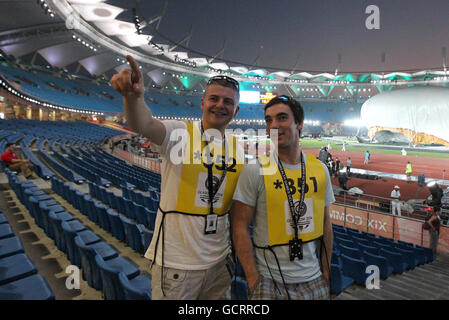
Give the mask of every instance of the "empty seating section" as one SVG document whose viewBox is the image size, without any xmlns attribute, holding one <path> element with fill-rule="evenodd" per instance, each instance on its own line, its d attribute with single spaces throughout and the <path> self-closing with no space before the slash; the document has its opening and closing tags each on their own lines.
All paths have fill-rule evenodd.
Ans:
<svg viewBox="0 0 449 320">
<path fill-rule="evenodd" d="M 119 256 L 117 250 L 104 241 L 96 234 L 85 226 L 49 195 L 36 186 L 32 181 L 21 180 L 8 169 L 5 169 L 11 187 L 19 199 L 27 208 L 38 226 L 42 228 L 46 235 L 53 240 L 58 249 L 66 254 L 69 262 L 81 268 L 83 279 L 87 281 L 90 287 L 103 291 L 104 299 L 119 299 L 136 298 L 136 295 L 142 299 L 151 299 L 151 279 L 145 275 L 140 275 L 140 269 L 126 258 Z M 124 226 L 118 227 L 119 219 L 109 219 L 112 210 L 107 208 L 69 185 L 56 177 L 52 177 L 52 190 L 65 199 L 83 214 L 89 217 L 104 215 L 95 221 L 103 228 L 108 228 L 113 235 L 121 233 L 113 230 L 121 230 L 122 238 L 118 240 L 127 241 L 122 235 L 126 235 Z M 21 252 L 17 241 L 7 240 L 8 249 L 3 250 L 3 241 L 0 247 L 0 257 L 5 255 L 5 259 L 16 257 L 10 261 L 0 258 L 0 269 L 3 265 L 10 266 L 20 264 L 20 268 L 16 268 L 9 273 L 0 275 L 0 297 L 2 297 L 4 284 L 21 279 L 20 275 L 27 276 L 33 276 L 37 271 Z M 6 227 L 1 231 L 4 237 L 11 238 L 10 232 Z M 123 273 L 129 281 L 120 280 L 119 273 Z M 39 285 L 39 279 L 32 278 L 32 285 Z M 145 245 L 143 233 L 141 235 L 141 248 Z M 47 297 L 54 299 L 54 295 Z M 7 225 L 1 222 L 0 226 Z M 143 248 L 138 251 L 143 253 Z M 1 216 L 0 222 L 4 220 Z"/>
<path fill-rule="evenodd" d="M 368 266 L 373 265 L 379 267 L 379 275 L 381 279 L 386 279 L 393 273 L 400 274 L 417 266 L 427 263 L 432 262 L 434 258 L 431 249 L 413 245 L 413 244 L 401 241 L 397 241 L 387 238 L 349 228 L 345 228 L 341 226 L 333 224 L 334 247 L 331 264 L 331 293 L 338 294 L 347 289 L 353 282 L 364 286 L 366 278 L 370 275 L 366 271 Z"/>
<path fill-rule="evenodd" d="M 54 294 L 44 277 L 38 274 L 38 270 L 26 254 L 21 241 L 14 233 L 8 221 L 0 210 L 0 300 L 55 300 Z"/>
<path fill-rule="evenodd" d="M 0 69 L 0 74 L 6 81 L 19 83 L 23 92 L 37 99 L 63 106 L 101 112 L 123 112 L 122 98 L 111 86 L 103 82 L 81 77 L 56 74 L 50 75 L 48 70 L 42 71 L 36 69 L 26 70 L 30 67 L 1 64 Z M 189 96 L 174 94 L 163 94 L 157 91 L 151 92 L 147 90 L 145 94 L 145 101 L 151 109 L 154 115 L 164 117 L 172 117 L 201 118 L 202 114 L 200 108 L 202 95 Z M 334 103 L 302 102 L 309 120 L 328 121 L 335 121 L 342 122 L 352 115 L 355 119 L 360 113 L 361 103 Z M 260 120 L 264 118 L 263 104 L 251 104 L 241 103 L 236 119 L 247 119 Z"/>
</svg>

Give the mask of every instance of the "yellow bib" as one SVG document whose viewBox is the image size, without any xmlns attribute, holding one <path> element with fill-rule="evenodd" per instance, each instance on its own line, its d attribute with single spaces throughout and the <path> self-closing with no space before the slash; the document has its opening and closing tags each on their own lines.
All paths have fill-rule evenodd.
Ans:
<svg viewBox="0 0 449 320">
<path fill-rule="evenodd" d="M 315 240 L 323 235 L 324 213 L 326 185 L 326 177 L 322 163 L 312 155 L 306 154 L 306 192 L 304 200 L 307 208 L 306 213 L 299 218 L 298 229 L 299 238 L 304 242 Z M 281 174 L 277 169 L 274 175 L 267 170 L 267 165 L 262 165 L 266 193 L 267 211 L 267 219 L 269 242 L 269 246 L 282 245 L 287 245 L 294 237 L 294 230 L 291 225 L 292 218 L 287 196 Z M 295 207 L 295 211 L 299 209 L 301 182 L 301 169 L 293 170 L 284 167 L 285 173 Z M 263 163 L 267 163 L 268 159 L 264 159 Z"/>
<path fill-rule="evenodd" d="M 412 168 L 411 164 L 407 164 L 406 167 L 406 173 L 411 173 L 412 172 Z"/>
<path fill-rule="evenodd" d="M 189 136 L 186 142 L 186 145 L 181 177 L 178 191 L 178 198 L 175 211 L 181 213 L 199 215 L 205 215 L 209 214 L 209 206 L 208 171 L 207 167 L 202 163 L 206 161 L 206 143 L 201 141 L 201 133 L 199 129 L 191 123 L 186 123 Z M 224 147 L 209 149 L 213 155 L 213 183 L 214 185 L 220 181 L 224 169 L 228 170 L 213 200 L 214 213 L 220 215 L 226 214 L 230 209 L 232 198 L 243 164 L 243 159 L 238 158 L 237 149 L 238 140 L 234 136 L 230 139 L 226 139 L 228 154 L 228 161 L 223 166 L 223 159 L 226 159 Z"/>
</svg>

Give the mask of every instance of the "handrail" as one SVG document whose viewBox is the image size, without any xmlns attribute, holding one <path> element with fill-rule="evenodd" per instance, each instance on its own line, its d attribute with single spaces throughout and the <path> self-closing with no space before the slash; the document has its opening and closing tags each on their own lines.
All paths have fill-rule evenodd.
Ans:
<svg viewBox="0 0 449 320">
<path fill-rule="evenodd" d="M 336 195 L 336 204 L 354 208 L 361 209 L 367 211 L 388 214 L 392 215 L 390 211 L 386 211 L 381 209 L 383 207 L 382 204 L 389 207 L 392 200 L 392 198 L 383 197 L 374 195 L 366 194 L 349 194 L 347 190 L 341 190 L 345 193 L 342 195 Z M 427 214 L 427 212 L 424 205 L 420 203 L 411 204 L 406 201 L 402 201 L 412 206 L 413 212 L 409 213 L 408 211 L 404 211 L 408 214 L 402 214 L 402 217 L 409 217 L 409 214 L 412 214 L 416 216 L 422 216 L 422 220 Z M 449 210 L 442 208 L 442 217 L 444 218 L 449 217 Z"/>
</svg>

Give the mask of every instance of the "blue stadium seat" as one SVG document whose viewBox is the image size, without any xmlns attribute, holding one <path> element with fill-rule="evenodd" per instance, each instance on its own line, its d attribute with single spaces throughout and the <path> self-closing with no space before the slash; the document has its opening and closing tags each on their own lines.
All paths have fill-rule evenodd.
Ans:
<svg viewBox="0 0 449 320">
<path fill-rule="evenodd" d="M 354 247 L 355 245 L 355 244 L 352 239 L 346 238 L 342 238 L 339 236 L 335 236 L 334 239 L 337 245 L 337 247 L 341 244 L 347 246 Z"/>
<path fill-rule="evenodd" d="M 0 259 L 20 253 L 24 253 L 24 249 L 20 239 L 15 236 L 12 237 L 3 239 L 0 240 Z"/>
<path fill-rule="evenodd" d="M 371 242 L 373 246 L 376 246 L 381 249 L 381 248 L 389 250 L 393 250 L 393 246 L 389 244 L 379 242 L 376 240 Z"/>
<path fill-rule="evenodd" d="M 149 214 L 144 206 L 137 204 L 134 205 L 136 218 L 137 223 L 142 224 L 146 226 L 148 226 L 148 214 Z"/>
<path fill-rule="evenodd" d="M 125 241 L 125 234 L 123 225 L 118 214 L 109 208 L 107 211 L 109 221 L 111 228 L 111 232 L 114 237 L 121 241 Z"/>
<path fill-rule="evenodd" d="M 148 216 L 148 226 L 150 230 L 154 230 L 155 226 L 156 216 L 157 216 L 156 211 L 153 211 L 147 208 L 146 208 Z"/>
<path fill-rule="evenodd" d="M 102 282 L 100 273 L 95 261 L 95 255 L 101 256 L 105 261 L 110 260 L 116 259 L 118 257 L 118 253 L 111 247 L 107 243 L 103 242 L 99 242 L 91 245 L 86 245 L 80 237 L 76 236 L 74 239 L 74 246 L 79 250 L 80 258 L 80 266 L 83 272 L 83 277 L 88 283 L 88 285 L 98 290 L 102 290 Z"/>
<path fill-rule="evenodd" d="M 393 271 L 396 273 L 402 274 L 406 269 L 408 265 L 404 260 L 404 258 L 402 254 L 383 248 L 381 248 L 379 254 L 380 256 L 385 257 L 389 264 L 393 267 Z"/>
<path fill-rule="evenodd" d="M 425 252 L 424 250 L 417 247 L 413 247 L 405 246 L 402 248 L 408 248 L 406 249 L 412 250 L 415 252 L 415 256 L 417 260 L 417 265 L 422 265 L 426 264 L 427 261 Z"/>
<path fill-rule="evenodd" d="M 156 212 L 158 208 L 158 200 L 157 200 L 150 196 L 143 196 L 144 206 L 148 209 L 152 211 Z"/>
<path fill-rule="evenodd" d="M 15 236 L 14 233 L 9 224 L 0 224 L 0 239 L 4 239 L 9 238 Z"/>
<path fill-rule="evenodd" d="M 400 253 L 404 256 L 405 260 L 407 263 L 408 264 L 407 269 L 414 269 L 416 266 L 418 262 L 414 252 L 413 250 L 403 249 L 400 248 L 396 246 L 395 248 L 394 248 L 396 252 Z"/>
<path fill-rule="evenodd" d="M 337 253 L 334 251 L 333 250 L 331 260 L 331 264 L 337 265 L 338 266 L 342 268 L 343 264 L 342 266 L 341 258 L 340 257 L 341 253 Z"/>
<path fill-rule="evenodd" d="M 133 249 L 138 252 L 143 253 L 144 249 L 143 245 L 144 243 L 142 232 L 139 227 L 135 223 L 124 217 L 120 216 L 120 218 L 122 221 L 124 228 L 126 239 L 127 244 Z"/>
<path fill-rule="evenodd" d="M 127 215 L 126 214 L 126 207 L 124 199 L 122 197 L 118 197 L 116 198 L 117 200 L 117 204 L 118 208 L 117 210 L 119 213 Z"/>
<path fill-rule="evenodd" d="M 140 275 L 137 277 L 129 280 L 125 273 L 119 271 L 118 277 L 124 293 L 126 300 L 151 300 L 152 295 L 151 294 L 151 278 L 146 275 Z"/>
<path fill-rule="evenodd" d="M 107 212 L 108 208 L 102 205 L 97 205 L 99 206 L 96 206 L 95 205 L 98 218 L 98 221 L 101 228 L 109 232 L 111 231 L 111 228 Z"/>
<path fill-rule="evenodd" d="M 233 280 L 231 284 L 231 300 L 248 300 L 248 286 L 247 282 L 236 276 Z"/>
<path fill-rule="evenodd" d="M 20 253 L 15 255 L 10 256 L 0 259 L 0 286 L 29 276 L 37 273 L 37 269 L 28 257 L 24 253 Z"/>
<path fill-rule="evenodd" d="M 124 200 L 125 204 L 125 208 L 126 210 L 125 214 L 129 219 L 136 220 L 136 218 L 134 204 L 131 200 L 125 198 Z"/>
<path fill-rule="evenodd" d="M 339 232 L 338 231 L 334 231 L 334 237 L 336 238 L 343 239 L 347 241 L 352 241 L 352 237 L 348 234 Z"/>
<path fill-rule="evenodd" d="M 367 279 L 366 268 L 367 266 L 365 261 L 360 259 L 355 259 L 345 255 L 343 252 L 341 255 L 341 257 L 343 265 L 343 274 L 348 277 L 351 277 L 357 283 L 361 285 L 365 285 L 366 277 Z"/>
<path fill-rule="evenodd" d="M 350 286 L 354 283 L 354 279 L 350 277 L 344 275 L 341 266 L 335 264 L 331 264 L 331 276 L 330 289 L 331 293 L 338 295 L 339 294 L 344 291 Z"/>
<path fill-rule="evenodd" d="M 366 246 L 371 246 L 371 242 L 363 237 L 353 236 L 352 238 L 356 245 L 361 244 L 365 245 Z"/>
<path fill-rule="evenodd" d="M 235 276 L 243 278 L 245 278 L 245 274 L 242 266 L 236 254 L 235 261 Z"/>
<path fill-rule="evenodd" d="M 360 231 L 359 230 L 347 227 L 346 228 L 347 233 L 351 233 L 349 234 L 354 235 L 359 236 L 360 235 Z"/>
<path fill-rule="evenodd" d="M 433 262 L 434 258 L 434 256 L 431 248 L 428 248 L 420 246 L 417 245 L 416 248 L 423 250 L 425 254 L 427 263 Z"/>
<path fill-rule="evenodd" d="M 49 212 L 47 213 L 43 210 L 42 216 L 44 223 L 44 224 L 43 228 L 45 232 L 51 239 L 55 239 L 55 236 L 53 232 L 53 228 L 51 228 L 49 218 L 50 211 L 51 212 L 54 212 L 57 217 L 59 220 L 68 222 L 69 221 L 75 220 L 75 219 L 72 215 L 65 211 L 59 211 L 59 208 L 55 208 L 60 206 L 56 206 L 50 208 Z M 58 211 L 53 211 L 53 208 Z"/>
<path fill-rule="evenodd" d="M 97 205 L 99 205 L 99 203 L 95 200 L 89 200 L 87 201 L 88 213 L 88 218 L 93 222 L 98 223 L 98 216 L 96 210 Z"/>
<path fill-rule="evenodd" d="M 34 207 L 34 216 L 36 224 L 41 228 L 45 229 L 46 224 L 47 225 L 48 221 L 47 217 L 51 207 L 56 212 L 61 212 L 65 210 L 62 206 L 61 206 L 55 201 L 53 199 L 49 200 L 40 201 L 33 196 L 32 195 L 29 199 L 31 204 L 31 207 Z"/>
<path fill-rule="evenodd" d="M 365 239 L 369 240 L 369 241 L 377 239 L 375 235 L 370 233 L 364 232 L 362 232 L 361 235 L 363 237 L 365 237 Z"/>
<path fill-rule="evenodd" d="M 101 247 L 103 246 L 100 238 L 90 230 L 76 231 L 76 228 L 69 225 L 67 222 L 63 221 L 61 224 L 67 250 L 67 257 L 74 265 L 81 266 L 81 260 L 78 249 L 76 247 L 74 242 L 74 238 L 79 235 L 82 239 L 85 245 L 91 245 L 97 248 L 96 244 L 98 244 L 99 248 L 104 250 L 107 256 L 113 256 L 118 253 L 109 246 Z"/>
<path fill-rule="evenodd" d="M 383 279 L 387 279 L 389 275 L 393 272 L 393 268 L 392 266 L 388 264 L 388 262 L 386 258 L 382 256 L 371 254 L 370 252 L 366 251 L 364 252 L 363 253 L 363 257 L 367 265 L 374 265 L 378 266 L 380 274 L 380 278 Z"/>
<path fill-rule="evenodd" d="M 92 199 L 89 195 L 83 195 L 82 199 L 80 199 L 80 204 L 81 206 L 80 211 L 83 215 L 88 216 L 89 216 L 89 202 L 93 200 Z"/>
<path fill-rule="evenodd" d="M 360 251 L 363 252 L 368 252 L 375 255 L 379 255 L 379 252 L 380 248 L 376 246 L 368 246 L 361 243 L 359 243 L 358 246 Z"/>
<path fill-rule="evenodd" d="M 5 216 L 1 213 L 0 214 L 0 224 L 8 223 L 8 221 Z"/>
<path fill-rule="evenodd" d="M 103 292 L 105 300 L 125 300 L 125 294 L 119 280 L 118 274 L 122 272 L 126 275 L 128 279 L 134 279 L 140 274 L 140 270 L 130 261 L 123 257 L 119 257 L 106 261 L 102 259 L 99 255 L 95 255 L 95 260 L 96 264 L 99 269 L 102 280 L 102 284 Z"/>
<path fill-rule="evenodd" d="M 362 257 L 360 252 L 358 248 L 353 247 L 349 247 L 342 244 L 339 245 L 339 246 L 341 253 L 342 254 L 343 254 L 354 259 L 359 259 L 359 261 Z"/>
<path fill-rule="evenodd" d="M 24 278 L 20 279 L 0 286 L 0 300 L 54 300 L 55 298 L 54 294 L 47 282 L 41 275 L 35 274 Z"/>
<path fill-rule="evenodd" d="M 143 242 L 144 240 L 143 247 L 143 251 L 145 252 L 148 248 L 152 240 L 153 236 L 153 232 L 152 230 L 148 230 L 145 226 L 141 225 L 140 228 L 141 232 L 142 230 L 143 238 Z"/>
</svg>

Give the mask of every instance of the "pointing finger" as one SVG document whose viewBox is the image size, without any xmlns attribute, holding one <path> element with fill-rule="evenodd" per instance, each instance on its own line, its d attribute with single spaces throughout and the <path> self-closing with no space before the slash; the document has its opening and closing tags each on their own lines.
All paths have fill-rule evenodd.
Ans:
<svg viewBox="0 0 449 320">
<path fill-rule="evenodd" d="M 128 55 L 126 57 L 131 67 L 132 71 L 131 77 L 131 81 L 133 84 L 139 82 L 141 78 L 141 73 L 139 67 L 137 63 L 132 56 Z"/>
</svg>

